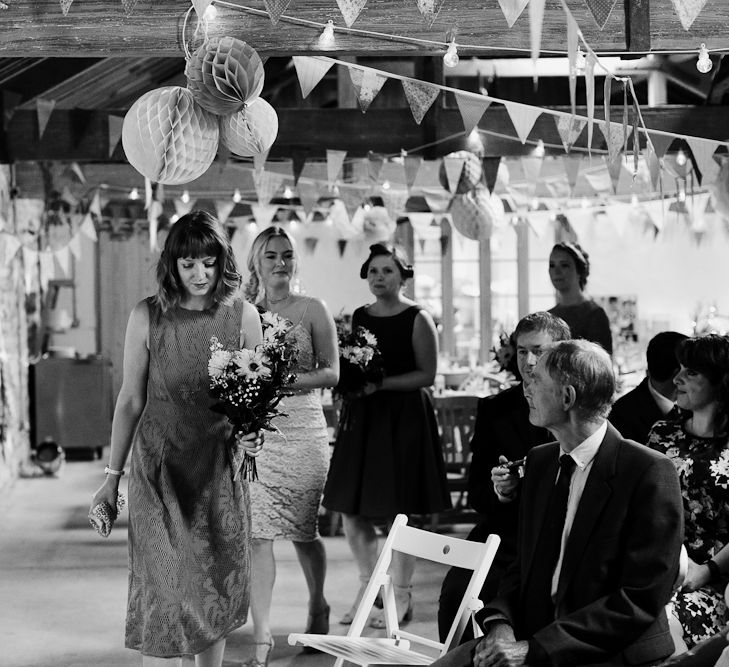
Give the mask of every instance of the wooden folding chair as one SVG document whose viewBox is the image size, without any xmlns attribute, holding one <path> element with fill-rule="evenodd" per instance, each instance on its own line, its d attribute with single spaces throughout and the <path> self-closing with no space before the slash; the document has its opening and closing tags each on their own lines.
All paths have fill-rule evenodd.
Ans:
<svg viewBox="0 0 729 667">
<path fill-rule="evenodd" d="M 473 542 L 458 538 L 438 534 L 408 526 L 406 515 L 397 515 L 346 636 L 290 633 L 288 640 L 290 645 L 301 644 L 338 657 L 334 667 L 342 667 L 344 660 L 360 665 L 383 664 L 428 665 L 457 645 L 468 621 L 472 621 L 477 637 L 478 629 L 473 615 L 484 606 L 478 597 L 500 542 L 498 535 L 490 535 L 485 543 Z M 393 584 L 387 572 L 394 550 L 447 565 L 472 570 L 473 573 L 445 642 L 440 642 L 399 629 Z M 383 589 L 383 600 L 386 629 L 386 637 L 363 637 L 362 633 L 379 590 Z M 411 648 L 411 643 L 432 650 L 428 653 Z"/>
</svg>

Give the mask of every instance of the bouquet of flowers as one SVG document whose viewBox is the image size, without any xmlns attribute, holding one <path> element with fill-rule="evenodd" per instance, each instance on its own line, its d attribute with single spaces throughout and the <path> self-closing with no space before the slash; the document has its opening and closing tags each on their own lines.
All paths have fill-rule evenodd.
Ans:
<svg viewBox="0 0 729 667">
<path fill-rule="evenodd" d="M 366 327 L 358 326 L 351 331 L 343 327 L 338 327 L 338 335 L 340 370 L 339 382 L 332 392 L 346 400 L 360 395 L 367 383 L 380 383 L 384 377 L 384 369 L 382 357 L 379 350 L 376 337 Z"/>
<path fill-rule="evenodd" d="M 296 376 L 293 370 L 295 362 L 295 353 L 292 345 L 285 337 L 291 323 L 275 314 L 267 312 L 262 316 L 263 340 L 255 349 L 226 350 L 216 337 L 212 337 L 210 347 L 211 355 L 208 365 L 211 395 L 219 400 L 211 409 L 227 416 L 234 428 L 229 448 L 235 481 L 241 473 L 244 479 L 254 482 L 258 478 L 255 459 L 238 446 L 236 436 L 260 430 L 277 431 L 272 424 L 273 417 L 285 414 L 277 409 L 281 398 L 286 395 L 285 387 L 295 381 Z"/>
</svg>

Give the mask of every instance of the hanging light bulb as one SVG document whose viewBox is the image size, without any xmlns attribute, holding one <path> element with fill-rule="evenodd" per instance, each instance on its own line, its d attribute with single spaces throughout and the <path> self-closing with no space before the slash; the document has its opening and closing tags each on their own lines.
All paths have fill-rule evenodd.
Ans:
<svg viewBox="0 0 729 667">
<path fill-rule="evenodd" d="M 190 199 L 190 195 L 188 191 L 184 190 L 180 198 L 181 201 L 186 204 L 189 203 Z"/>
<path fill-rule="evenodd" d="M 539 139 L 535 148 L 532 154 L 536 157 L 544 157 L 545 153 L 545 147 L 544 143 L 542 139 Z"/>
<path fill-rule="evenodd" d="M 177 214 L 173 214 L 170 218 L 170 223 L 173 224 L 179 219 L 179 216 Z"/>
<path fill-rule="evenodd" d="M 704 43 L 700 44 L 698 59 L 696 65 L 697 70 L 703 74 L 707 73 L 712 69 L 713 65 L 709 52 Z"/>
<path fill-rule="evenodd" d="M 385 180 L 382 184 L 381 188 L 384 190 L 389 190 L 391 187 L 389 180 Z"/>
<path fill-rule="evenodd" d="M 334 24 L 332 20 L 328 20 L 324 29 L 318 40 L 319 45 L 322 47 L 329 47 L 333 45 L 335 40 Z"/>
<path fill-rule="evenodd" d="M 292 199 L 293 197 L 293 192 L 290 186 L 287 185 L 284 190 L 284 191 L 283 195 L 285 199 Z"/>
<path fill-rule="evenodd" d="M 676 156 L 676 164 L 679 166 L 684 166 L 688 160 L 684 151 L 680 149 L 677 153 Z"/>
<path fill-rule="evenodd" d="M 140 195 L 139 196 L 139 191 L 137 187 L 133 187 L 129 194 L 129 199 L 134 200 L 138 200 Z"/>
<path fill-rule="evenodd" d="M 485 151 L 485 147 L 479 131 L 478 127 L 474 127 L 467 137 L 467 150 L 479 156 L 483 156 Z"/>
<path fill-rule="evenodd" d="M 686 194 L 685 185 L 682 181 L 679 186 L 679 190 L 678 192 L 677 199 L 680 203 L 684 203 L 686 200 Z"/>
<path fill-rule="evenodd" d="M 586 63 L 586 58 L 584 53 L 579 45 L 578 46 L 575 62 L 575 70 L 579 72 L 585 71 Z"/>
<path fill-rule="evenodd" d="M 205 20 L 210 21 L 214 21 L 217 17 L 217 9 L 212 2 L 205 10 L 204 15 Z"/>
<path fill-rule="evenodd" d="M 447 50 L 443 57 L 443 61 L 445 66 L 449 68 L 453 68 L 457 66 L 459 62 L 459 57 L 457 51 L 457 46 L 455 40 L 451 40 Z"/>
<path fill-rule="evenodd" d="M 234 191 L 232 198 L 235 203 L 239 203 L 241 201 L 242 197 L 240 190 L 237 187 Z"/>
</svg>

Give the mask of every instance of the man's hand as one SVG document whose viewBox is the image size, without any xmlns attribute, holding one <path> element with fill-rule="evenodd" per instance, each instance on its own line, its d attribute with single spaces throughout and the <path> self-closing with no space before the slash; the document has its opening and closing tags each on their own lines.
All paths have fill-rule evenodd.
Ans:
<svg viewBox="0 0 729 667">
<path fill-rule="evenodd" d="M 508 628 L 508 632 L 502 631 L 497 633 L 491 632 L 476 648 L 473 663 L 474 667 L 518 667 L 524 665 L 529 646 L 528 641 L 515 641 L 511 626 L 499 625 L 498 628 Z"/>
<path fill-rule="evenodd" d="M 494 490 L 503 497 L 511 499 L 516 492 L 519 482 L 519 477 L 515 474 L 510 473 L 506 467 L 498 466 L 491 469 L 491 479 L 494 486 Z M 499 457 L 500 464 L 507 463 L 508 459 L 503 455 Z"/>
</svg>

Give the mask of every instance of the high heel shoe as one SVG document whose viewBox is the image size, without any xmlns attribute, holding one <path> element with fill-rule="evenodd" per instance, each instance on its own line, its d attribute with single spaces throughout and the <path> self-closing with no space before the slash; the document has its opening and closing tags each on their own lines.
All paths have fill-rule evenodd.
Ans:
<svg viewBox="0 0 729 667">
<path fill-rule="evenodd" d="M 274 647 L 274 641 L 272 636 L 268 642 L 257 642 L 250 645 L 254 647 L 254 655 L 241 663 L 241 667 L 268 667 L 268 662 Z M 258 648 L 263 646 L 267 647 L 262 658 L 258 658 Z"/>
<path fill-rule="evenodd" d="M 413 600 L 410 586 L 401 587 L 395 585 L 395 596 L 398 619 L 398 625 L 402 627 L 411 621 L 413 617 Z M 370 618 L 369 626 L 376 629 L 386 629 L 386 623 L 384 611 L 379 611 Z M 402 599 L 406 600 L 402 613 L 399 612 L 403 605 L 398 603 Z"/>
<path fill-rule="evenodd" d="M 351 625 L 367 586 L 370 578 L 369 576 L 360 575 L 359 578 L 360 582 L 360 586 L 354 602 L 349 611 L 345 613 L 339 621 L 340 624 L 345 625 Z"/>
<path fill-rule="evenodd" d="M 320 634 L 325 635 L 329 633 L 329 621 L 330 607 L 326 603 L 321 609 L 315 613 L 309 612 L 305 633 L 310 634 Z M 316 653 L 320 650 L 310 646 L 304 646 L 301 653 Z"/>
</svg>

